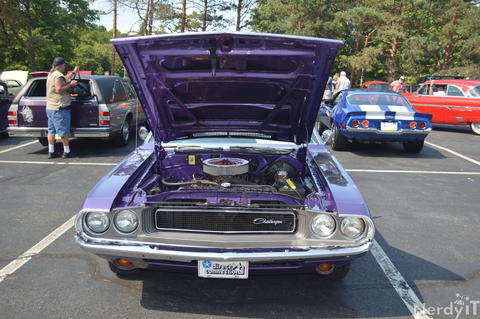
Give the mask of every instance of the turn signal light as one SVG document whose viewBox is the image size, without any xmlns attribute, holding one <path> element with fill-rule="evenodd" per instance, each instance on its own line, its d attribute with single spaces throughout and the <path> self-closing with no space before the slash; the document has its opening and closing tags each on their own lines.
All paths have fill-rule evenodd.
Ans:
<svg viewBox="0 0 480 319">
<path fill-rule="evenodd" d="M 110 125 L 110 120 L 100 120 L 100 125 Z"/>
<path fill-rule="evenodd" d="M 426 122 L 422 122 L 419 124 L 419 128 L 421 129 L 425 129 L 426 127 Z"/>
<path fill-rule="evenodd" d="M 358 127 L 360 124 L 358 120 L 353 120 L 351 123 L 352 126 L 354 127 Z"/>
<path fill-rule="evenodd" d="M 369 121 L 367 120 L 363 120 L 362 122 L 362 126 L 365 128 L 367 128 L 369 125 Z"/>
<path fill-rule="evenodd" d="M 321 263 L 316 266 L 316 269 L 317 273 L 322 274 L 330 274 L 333 270 L 335 266 L 331 263 Z"/>
<path fill-rule="evenodd" d="M 8 111 L 8 116 L 17 116 L 17 112 L 15 111 Z"/>
<path fill-rule="evenodd" d="M 108 116 L 109 117 L 110 116 L 110 112 L 100 112 L 100 116 L 106 116 L 104 117 Z"/>
<path fill-rule="evenodd" d="M 129 260 L 121 258 L 117 258 L 119 259 L 116 259 L 116 263 L 120 266 L 122 267 L 129 268 L 133 266 L 133 265 Z"/>
<path fill-rule="evenodd" d="M 17 120 L 8 120 L 8 124 L 11 125 L 17 125 Z"/>
<path fill-rule="evenodd" d="M 415 129 L 417 127 L 417 123 L 415 121 L 411 121 L 413 122 L 410 122 L 409 127 L 413 129 Z"/>
</svg>

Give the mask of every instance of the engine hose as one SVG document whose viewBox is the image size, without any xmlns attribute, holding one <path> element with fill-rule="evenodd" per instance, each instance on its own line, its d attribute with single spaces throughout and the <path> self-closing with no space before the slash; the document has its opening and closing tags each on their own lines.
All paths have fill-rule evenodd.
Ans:
<svg viewBox="0 0 480 319">
<path fill-rule="evenodd" d="M 170 186 L 182 186 L 196 184 L 204 184 L 218 186 L 219 184 L 215 182 L 207 180 L 194 180 L 186 182 L 167 182 L 163 177 L 161 181 L 163 185 Z"/>
</svg>

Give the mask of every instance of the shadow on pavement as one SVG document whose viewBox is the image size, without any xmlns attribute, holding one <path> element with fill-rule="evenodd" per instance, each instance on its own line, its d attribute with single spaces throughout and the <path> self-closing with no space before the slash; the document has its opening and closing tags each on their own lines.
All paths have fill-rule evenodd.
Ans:
<svg viewBox="0 0 480 319">
<path fill-rule="evenodd" d="M 178 313 L 179 317 L 200 315 L 230 317 L 261 318 L 275 319 L 282 318 L 311 318 L 392 317 L 412 316 L 370 253 L 352 263 L 352 270 L 344 280 L 339 282 L 323 280 L 317 275 L 258 276 L 245 280 L 224 280 L 199 278 L 194 274 L 188 274 L 146 271 L 126 278 L 130 281 L 143 281 L 141 305 L 147 309 L 165 312 Z M 398 268 L 407 268 L 416 270 L 408 275 L 409 284 L 423 303 L 422 298 L 413 280 L 452 281 L 464 281 L 465 279 L 442 267 L 388 245 L 379 233 L 376 239 Z"/>
<path fill-rule="evenodd" d="M 346 152 L 351 152 L 359 156 L 366 157 L 374 157 L 397 158 L 427 159 L 441 159 L 446 158 L 443 154 L 436 149 L 427 145 L 425 145 L 420 153 L 408 153 L 404 151 L 402 144 L 398 143 L 367 144 L 357 143 L 350 143 L 348 148 Z"/>
<path fill-rule="evenodd" d="M 116 146 L 112 141 L 100 139 L 81 139 L 79 138 L 70 140 L 70 146 L 71 150 L 74 154 L 74 158 L 88 158 L 93 157 L 98 158 L 105 157 L 120 156 L 124 157 L 130 153 L 135 149 L 135 138 L 130 139 L 128 145 L 122 146 Z M 38 142 L 39 149 L 28 154 L 46 155 L 48 151 L 47 146 L 43 146 Z M 60 154 L 63 153 L 63 147 L 61 142 L 57 141 L 55 144 L 55 151 Z M 138 143 L 139 147 L 142 143 L 139 139 Z"/>
</svg>

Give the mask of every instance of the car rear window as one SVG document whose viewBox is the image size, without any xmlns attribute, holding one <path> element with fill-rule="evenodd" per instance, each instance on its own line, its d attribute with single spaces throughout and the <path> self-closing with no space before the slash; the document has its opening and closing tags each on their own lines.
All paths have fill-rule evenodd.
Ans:
<svg viewBox="0 0 480 319">
<path fill-rule="evenodd" d="M 480 97 L 480 85 L 475 87 L 470 90 L 468 95 L 472 97 Z"/>
<path fill-rule="evenodd" d="M 348 103 L 354 105 L 391 105 L 404 106 L 408 106 L 408 103 L 403 96 L 396 94 L 374 94 L 371 93 L 367 94 L 352 94 L 347 97 Z"/>
<path fill-rule="evenodd" d="M 46 97 L 46 79 L 40 79 L 33 81 L 25 96 L 32 97 Z M 74 97 L 90 97 L 91 95 L 90 80 L 79 80 L 80 84 L 78 88 L 72 91 L 71 94 Z M 85 90 L 79 89 L 81 85 Z"/>
<path fill-rule="evenodd" d="M 373 90 L 390 91 L 390 85 L 388 84 L 372 84 L 368 87 Z"/>
</svg>

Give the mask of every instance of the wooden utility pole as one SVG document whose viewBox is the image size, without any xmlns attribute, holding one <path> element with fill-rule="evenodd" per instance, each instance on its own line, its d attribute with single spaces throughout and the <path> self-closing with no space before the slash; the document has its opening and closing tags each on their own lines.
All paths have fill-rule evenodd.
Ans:
<svg viewBox="0 0 480 319">
<path fill-rule="evenodd" d="M 241 29 L 241 20 L 243 0 L 238 0 L 237 5 L 237 12 L 236 27 L 236 31 L 240 31 Z"/>
<path fill-rule="evenodd" d="M 117 0 L 113 0 L 113 26 L 112 37 L 115 38 L 116 38 L 117 23 Z M 115 69 L 115 62 L 116 54 L 115 49 L 112 45 L 112 56 L 111 71 L 111 75 L 114 75 Z"/>
<path fill-rule="evenodd" d="M 182 33 L 185 32 L 186 22 L 186 0 L 182 0 L 182 7 L 181 24 L 181 31 Z"/>
</svg>

